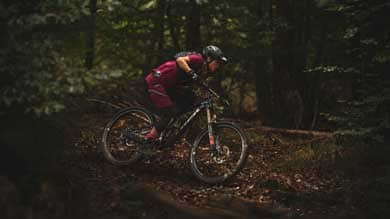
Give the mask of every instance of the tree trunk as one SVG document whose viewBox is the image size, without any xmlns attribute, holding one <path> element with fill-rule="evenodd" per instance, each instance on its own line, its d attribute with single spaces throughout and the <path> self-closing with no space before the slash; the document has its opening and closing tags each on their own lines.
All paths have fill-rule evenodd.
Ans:
<svg viewBox="0 0 390 219">
<path fill-rule="evenodd" d="M 272 47 L 273 74 L 271 79 L 273 88 L 273 106 L 272 110 L 273 114 L 272 119 L 275 126 L 288 127 L 301 126 L 303 114 L 313 114 L 306 110 L 306 105 L 308 90 L 308 82 L 303 72 L 306 65 L 307 47 L 310 31 L 310 15 L 311 6 L 309 1 L 298 2 L 289 0 L 291 1 L 276 1 L 276 8 L 275 12 L 277 16 L 282 18 L 287 25 L 287 29 L 277 32 Z M 310 125 L 311 120 L 303 120 L 306 124 Z"/>
<path fill-rule="evenodd" d="M 257 110 L 260 114 L 264 121 L 264 123 L 269 124 L 272 116 L 272 82 L 270 76 L 270 71 L 272 71 L 268 69 L 272 67 L 268 63 L 267 57 L 257 57 L 259 64 L 254 67 L 253 71 L 255 76 L 256 98 L 256 104 Z"/>
<path fill-rule="evenodd" d="M 157 43 L 157 51 L 158 55 L 157 56 L 158 62 L 160 62 L 164 59 L 163 57 L 165 56 L 164 52 L 164 48 L 165 40 L 164 33 L 165 29 L 164 20 L 166 9 L 166 4 L 165 0 L 159 0 L 158 2 L 157 17 L 155 18 L 155 22 L 157 29 L 157 34 L 158 38 Z"/>
<path fill-rule="evenodd" d="M 255 55 L 255 59 L 258 60 L 254 66 L 253 64 L 252 70 L 254 74 L 256 93 L 256 104 L 257 112 L 260 113 L 262 119 L 264 124 L 270 124 L 272 119 L 272 91 L 272 82 L 271 78 L 272 72 L 272 66 L 270 56 L 272 56 L 272 51 L 268 50 L 268 52 L 264 51 L 261 55 Z M 268 0 L 268 1 L 258 4 L 258 17 L 261 19 L 268 16 L 272 25 L 273 21 L 273 0 Z M 256 35 L 253 40 L 257 39 Z"/>
<path fill-rule="evenodd" d="M 96 8 L 97 0 L 90 0 L 89 5 L 90 14 L 91 14 L 89 18 L 89 28 L 87 31 L 87 48 L 85 60 L 85 67 L 89 70 L 93 68 L 93 64 L 95 56 L 95 51 L 96 31 Z"/>
<path fill-rule="evenodd" d="M 196 0 L 192 0 L 188 3 L 189 9 L 189 13 L 187 17 L 186 30 L 186 49 L 192 51 L 199 51 L 201 48 L 200 24 L 201 14 L 201 9 L 199 5 L 197 4 Z"/>
<path fill-rule="evenodd" d="M 180 47 L 177 32 L 176 25 L 173 19 L 174 18 L 171 13 L 171 12 L 172 7 L 171 2 L 168 2 L 167 12 L 167 16 L 169 27 L 170 34 L 172 39 L 172 44 L 174 45 L 175 51 L 179 51 L 180 49 Z"/>
<path fill-rule="evenodd" d="M 11 64 L 13 60 L 16 46 L 7 24 L 9 21 L 8 12 L 7 10 L 0 1 L 0 49 L 0 67 L 1 65 L 0 72 L 1 76 L 0 84 L 0 88 L 13 83 L 16 77 L 15 73 L 18 74 L 19 72 L 14 73 L 10 69 Z"/>
</svg>

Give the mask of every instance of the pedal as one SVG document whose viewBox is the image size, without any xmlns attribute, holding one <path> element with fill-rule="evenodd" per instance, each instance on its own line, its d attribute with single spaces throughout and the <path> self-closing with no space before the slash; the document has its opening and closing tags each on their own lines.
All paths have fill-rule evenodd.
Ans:
<svg viewBox="0 0 390 219">
<path fill-rule="evenodd" d="M 148 139 L 143 141 L 141 149 L 140 148 L 141 153 L 147 156 L 151 156 L 156 154 L 159 151 L 160 147 L 160 142 L 158 140 L 154 140 Z"/>
</svg>

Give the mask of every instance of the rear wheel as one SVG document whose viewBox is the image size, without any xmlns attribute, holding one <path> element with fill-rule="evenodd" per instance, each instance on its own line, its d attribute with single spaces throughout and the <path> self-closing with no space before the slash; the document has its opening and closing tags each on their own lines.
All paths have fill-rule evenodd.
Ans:
<svg viewBox="0 0 390 219">
<path fill-rule="evenodd" d="M 193 145 L 190 156 L 191 162 L 191 167 L 196 177 L 201 180 L 207 183 L 220 183 L 233 176 L 241 170 L 245 163 L 248 155 L 247 151 L 248 149 L 246 138 L 245 136 L 239 127 L 232 123 L 225 122 L 214 124 L 213 129 L 216 148 L 211 148 L 209 139 L 208 129 L 203 130 L 198 136 Z"/>
<path fill-rule="evenodd" d="M 154 123 L 154 120 L 150 112 L 143 108 L 127 108 L 117 113 L 107 124 L 104 129 L 101 147 L 105 158 L 112 163 L 118 165 L 126 165 L 137 161 L 142 157 L 141 149 L 143 140 L 152 128 Z"/>
</svg>

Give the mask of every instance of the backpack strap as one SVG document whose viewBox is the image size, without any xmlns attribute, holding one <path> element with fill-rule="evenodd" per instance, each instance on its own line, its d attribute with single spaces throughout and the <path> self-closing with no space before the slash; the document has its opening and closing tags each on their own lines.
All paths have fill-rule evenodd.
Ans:
<svg viewBox="0 0 390 219">
<path fill-rule="evenodd" d="M 176 59 L 180 57 L 183 57 L 188 56 L 194 54 L 199 54 L 199 53 L 191 51 L 181 51 L 183 52 L 176 53 L 174 56 L 175 60 Z"/>
</svg>

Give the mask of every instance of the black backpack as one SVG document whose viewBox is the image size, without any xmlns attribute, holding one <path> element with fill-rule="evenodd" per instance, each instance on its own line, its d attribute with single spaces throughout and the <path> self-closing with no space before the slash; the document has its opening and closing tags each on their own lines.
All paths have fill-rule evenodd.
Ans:
<svg viewBox="0 0 390 219">
<path fill-rule="evenodd" d="M 174 58 L 177 59 L 177 58 L 186 56 L 194 54 L 200 54 L 196 52 L 185 51 L 181 51 L 183 52 L 180 52 L 174 55 Z"/>
</svg>

